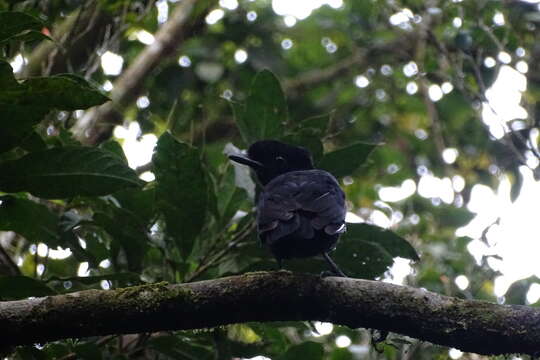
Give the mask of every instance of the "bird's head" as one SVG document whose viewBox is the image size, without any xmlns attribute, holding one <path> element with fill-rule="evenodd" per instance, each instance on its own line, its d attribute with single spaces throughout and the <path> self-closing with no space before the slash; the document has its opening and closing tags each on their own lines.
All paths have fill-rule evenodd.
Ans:
<svg viewBox="0 0 540 360">
<path fill-rule="evenodd" d="M 262 185 L 265 185 L 274 178 L 282 174 L 292 171 L 313 169 L 313 165 L 310 152 L 304 148 L 287 144 L 274 140 L 264 140 L 253 143 L 249 148 L 247 157 L 232 155 L 229 156 L 230 159 L 241 164 L 247 165 L 253 169 Z"/>
</svg>

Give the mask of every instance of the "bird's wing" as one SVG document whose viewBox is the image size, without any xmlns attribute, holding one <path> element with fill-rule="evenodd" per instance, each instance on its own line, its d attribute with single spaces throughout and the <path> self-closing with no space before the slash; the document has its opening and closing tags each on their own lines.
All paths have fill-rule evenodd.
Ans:
<svg viewBox="0 0 540 360">
<path fill-rule="evenodd" d="M 267 233 L 271 233 L 273 239 L 277 239 L 290 234 L 297 230 L 299 226 L 299 220 L 295 212 L 300 208 L 292 195 L 298 191 L 298 184 L 292 182 L 288 182 L 279 187 L 265 191 L 261 195 L 257 206 L 258 210 L 257 220 L 259 233 L 263 239 Z"/>
<path fill-rule="evenodd" d="M 345 232 L 345 207 L 344 194 L 333 177 L 328 173 L 321 174 L 289 174 L 282 175 L 280 180 L 270 184 L 261 195 L 258 206 L 258 227 L 262 239 L 272 242 L 295 232 L 303 238 L 312 238 L 316 230 L 324 229 L 327 234 L 331 235 Z"/>
<path fill-rule="evenodd" d="M 327 234 L 331 235 L 344 232 L 346 230 L 345 223 L 345 216 L 346 212 L 345 201 L 345 197 L 343 192 L 339 187 L 336 181 L 332 178 L 325 177 L 322 181 L 311 181 L 304 185 L 304 189 L 295 200 L 301 205 L 301 209 L 314 215 L 310 222 L 312 227 L 317 230 L 323 229 Z"/>
</svg>

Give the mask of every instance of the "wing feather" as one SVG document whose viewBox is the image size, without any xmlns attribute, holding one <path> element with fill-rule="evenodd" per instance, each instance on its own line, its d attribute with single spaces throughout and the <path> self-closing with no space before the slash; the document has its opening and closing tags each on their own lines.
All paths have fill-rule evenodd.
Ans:
<svg viewBox="0 0 540 360">
<path fill-rule="evenodd" d="M 323 229 L 328 235 L 338 234 L 345 231 L 345 208 L 344 195 L 337 182 L 330 174 L 320 170 L 293 172 L 282 175 L 270 182 L 266 187 L 260 197 L 258 207 L 258 227 L 262 239 L 271 243 L 291 234 L 307 239 L 315 237 L 315 230 Z"/>
</svg>

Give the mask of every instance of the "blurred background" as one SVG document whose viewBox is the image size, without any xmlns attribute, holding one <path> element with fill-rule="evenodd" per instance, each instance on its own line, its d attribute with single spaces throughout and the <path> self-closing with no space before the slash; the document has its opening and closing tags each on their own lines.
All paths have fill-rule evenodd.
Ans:
<svg viewBox="0 0 540 360">
<path fill-rule="evenodd" d="M 150 162 L 158 137 L 169 128 L 175 137 L 203 149 L 207 167 L 217 169 L 227 162 L 223 151 L 229 142 L 240 149 L 248 148 L 237 129 L 231 104 L 245 102 L 256 73 L 268 68 L 281 80 L 291 122 L 325 114 L 329 120 L 323 139 L 326 152 L 360 141 L 379 144 L 363 168 L 340 180 L 348 198 L 348 222 L 373 224 L 392 230 L 410 242 L 422 258 L 417 262 L 397 257 L 379 280 L 422 288 L 450 296 L 512 304 L 537 305 L 540 298 L 540 243 L 536 201 L 540 200 L 540 155 L 538 144 L 540 113 L 540 48 L 537 38 L 540 16 L 539 1 L 495 0 L 408 1 L 276 0 L 79 1 L 75 0 L 18 1 L 0 0 L 0 9 L 18 10 L 33 14 L 47 24 L 41 32 L 55 39 L 8 48 L 7 56 L 17 78 L 75 72 L 96 84 L 114 101 L 85 111 L 58 112 L 41 124 L 43 133 L 56 135 L 68 128 L 81 143 L 92 146 L 114 138 L 122 145 L 130 166 L 147 182 L 155 179 Z M 277 355 L 294 346 L 305 355 L 314 350 L 312 359 L 486 359 L 392 334 L 380 347 L 370 346 L 371 332 L 315 323 L 314 328 L 300 324 L 237 326 L 218 334 L 250 345 L 262 339 L 273 344 L 272 350 L 253 355 L 252 359 L 286 359 Z M 63 268 L 61 274 L 73 276 L 99 275 L 112 262 L 106 258 L 96 266 L 74 259 L 70 249 L 50 248 L 44 242 L 13 246 L 13 234 L 3 235 L 3 243 L 19 267 L 40 276 L 45 270 L 44 257 Z M 204 333 L 183 333 L 166 342 L 153 341 L 154 350 L 205 343 Z M 202 359 L 184 350 L 154 358 Z M 206 278 L 247 269 L 232 263 Z M 148 276 L 148 280 L 168 279 L 157 270 Z M 238 207 L 247 212 L 252 205 L 247 199 Z M 110 288 L 110 282 L 103 281 L 99 287 Z"/>
</svg>

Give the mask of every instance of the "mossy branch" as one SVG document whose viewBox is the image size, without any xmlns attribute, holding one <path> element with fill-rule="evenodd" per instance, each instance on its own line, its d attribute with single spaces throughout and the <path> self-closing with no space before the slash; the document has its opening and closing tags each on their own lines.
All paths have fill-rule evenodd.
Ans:
<svg viewBox="0 0 540 360">
<path fill-rule="evenodd" d="M 521 353 L 533 355 L 540 353 L 540 309 L 524 306 L 499 305 L 482 301 L 473 301 L 447 297 L 423 290 L 373 281 L 334 277 L 322 278 L 318 276 L 281 271 L 249 273 L 244 275 L 184 284 L 171 284 L 161 283 L 114 290 L 91 290 L 63 295 L 16 301 L 0 302 L 0 347 L 51 341 L 68 338 L 113 334 L 205 328 L 234 323 L 307 320 L 326 321 L 355 328 L 362 327 L 394 332 L 439 344 L 481 354 Z"/>
</svg>

